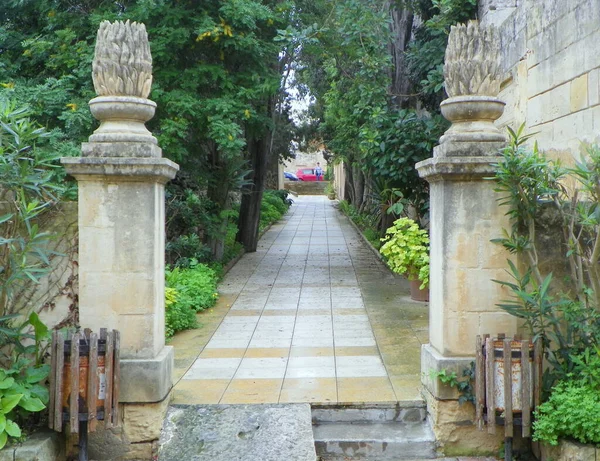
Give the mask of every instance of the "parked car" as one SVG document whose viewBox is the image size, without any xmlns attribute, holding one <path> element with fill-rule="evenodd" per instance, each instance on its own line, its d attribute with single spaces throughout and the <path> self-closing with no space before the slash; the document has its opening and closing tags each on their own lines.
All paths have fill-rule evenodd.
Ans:
<svg viewBox="0 0 600 461">
<path fill-rule="evenodd" d="M 290 172 L 285 172 L 284 170 L 284 178 L 293 181 L 297 181 L 299 180 L 298 176 Z"/>
<path fill-rule="evenodd" d="M 296 175 L 300 180 L 305 181 L 316 181 L 316 176 L 315 172 L 313 168 L 300 168 L 302 169 L 298 169 Z"/>
</svg>

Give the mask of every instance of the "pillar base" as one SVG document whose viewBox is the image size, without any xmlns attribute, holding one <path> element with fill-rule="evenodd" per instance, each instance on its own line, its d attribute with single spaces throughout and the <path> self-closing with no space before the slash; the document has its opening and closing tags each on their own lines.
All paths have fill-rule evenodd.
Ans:
<svg viewBox="0 0 600 461">
<path fill-rule="evenodd" d="M 174 352 L 172 346 L 165 346 L 157 356 L 151 359 L 121 359 L 120 380 L 120 396 L 119 401 L 122 403 L 146 403 L 163 401 L 170 391 L 173 384 Z"/>
<path fill-rule="evenodd" d="M 458 400 L 460 395 L 457 389 L 441 382 L 436 375 L 440 371 L 445 370 L 449 373 L 455 372 L 459 380 L 463 375 L 463 370 L 468 369 L 476 357 L 445 357 L 438 352 L 431 344 L 423 344 L 421 350 L 421 378 L 423 386 L 437 399 L 444 400 Z"/>
</svg>

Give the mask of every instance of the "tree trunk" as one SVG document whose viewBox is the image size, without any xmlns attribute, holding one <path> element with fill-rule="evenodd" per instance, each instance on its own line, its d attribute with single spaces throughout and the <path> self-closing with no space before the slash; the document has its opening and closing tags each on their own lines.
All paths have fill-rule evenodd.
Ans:
<svg viewBox="0 0 600 461">
<path fill-rule="evenodd" d="M 352 173 L 354 197 L 354 201 L 353 205 L 358 211 L 361 207 L 363 202 L 364 194 L 364 176 L 362 171 L 358 165 L 354 164 L 352 167 Z"/>
<path fill-rule="evenodd" d="M 260 211 L 266 175 L 268 157 L 270 152 L 270 138 L 273 134 L 269 131 L 264 139 L 253 139 L 248 142 L 248 149 L 250 156 L 250 166 L 253 171 L 251 179 L 252 184 L 243 190 L 238 223 L 238 232 L 235 240 L 241 243 L 247 252 L 255 252 L 257 248 L 260 219 Z"/>
<path fill-rule="evenodd" d="M 391 34 L 391 41 L 389 45 L 390 53 L 392 57 L 391 80 L 390 91 L 392 95 L 392 103 L 395 108 L 406 108 L 409 104 L 410 85 L 407 74 L 405 52 L 408 46 L 411 35 L 414 17 L 412 12 L 408 9 L 402 8 L 397 1 L 389 1 L 389 8 L 391 20 L 390 24 Z"/>
<path fill-rule="evenodd" d="M 212 258 L 216 261 L 221 261 L 224 255 L 225 237 L 227 232 L 228 218 L 221 218 L 217 229 L 207 232 L 205 242 L 210 249 Z M 217 207 L 217 209 L 223 212 L 229 209 L 229 185 L 227 181 L 212 181 L 208 183 L 207 192 L 207 196 Z M 216 171 L 223 166 L 221 157 L 215 146 L 211 156 L 211 168 Z"/>
</svg>

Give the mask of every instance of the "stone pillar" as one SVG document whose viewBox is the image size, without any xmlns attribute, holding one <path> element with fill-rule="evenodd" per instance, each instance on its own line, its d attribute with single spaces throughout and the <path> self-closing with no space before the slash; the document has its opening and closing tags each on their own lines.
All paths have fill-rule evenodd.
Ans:
<svg viewBox="0 0 600 461">
<path fill-rule="evenodd" d="M 175 176 L 179 166 L 164 158 L 155 138 L 143 124 L 154 116 L 156 104 L 148 99 L 152 77 L 152 64 L 146 31 L 143 24 L 104 21 L 99 29 L 92 75 L 98 96 L 90 101 L 90 110 L 101 125 L 82 146 L 82 156 L 78 158 L 63 158 L 62 162 L 68 173 L 77 178 L 79 190 L 79 314 L 81 327 L 118 329 L 121 333 L 121 367 L 120 398 L 124 420 L 123 429 L 119 436 L 125 446 L 108 456 L 136 459 L 152 459 L 152 441 L 158 439 L 160 428 L 172 386 L 173 348 L 165 345 L 164 322 L 164 261 L 165 229 L 164 184 Z M 108 445 L 119 445 L 115 440 Z"/>
<path fill-rule="evenodd" d="M 493 164 L 498 161 L 498 152 L 505 144 L 505 137 L 493 124 L 503 113 L 504 103 L 497 99 L 501 75 L 498 65 L 498 50 L 493 30 L 480 28 L 476 21 L 452 28 L 446 53 L 445 70 L 446 90 L 450 97 L 441 103 L 442 115 L 453 123 L 442 137 L 431 158 L 417 164 L 418 173 L 430 183 L 431 240 L 430 247 L 430 344 L 422 346 L 422 379 L 435 432 L 447 455 L 455 453 L 494 452 L 500 439 L 477 431 L 473 424 L 474 412 L 471 405 L 459 407 L 455 390 L 444 385 L 430 373 L 444 369 L 456 372 L 459 377 L 475 356 L 475 338 L 478 334 L 503 332 L 509 334 L 516 333 L 516 319 L 494 306 L 510 294 L 491 280 L 504 278 L 508 255 L 501 246 L 490 243 L 491 239 L 501 236 L 502 229 L 510 227 L 507 218 L 498 204 L 493 181 L 488 180 L 494 173 Z"/>
</svg>

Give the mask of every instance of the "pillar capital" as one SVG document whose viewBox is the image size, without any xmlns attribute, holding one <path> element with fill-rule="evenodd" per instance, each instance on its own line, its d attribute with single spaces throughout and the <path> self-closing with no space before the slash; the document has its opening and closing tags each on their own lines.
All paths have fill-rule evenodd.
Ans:
<svg viewBox="0 0 600 461">
<path fill-rule="evenodd" d="M 76 158 L 64 158 L 60 160 L 68 173 L 80 181 L 129 182 L 143 182 L 164 184 L 175 177 L 179 167 L 176 163 L 164 158 L 94 157 L 78 157 Z"/>
<path fill-rule="evenodd" d="M 440 181 L 470 181 L 493 177 L 495 172 L 494 164 L 499 161 L 500 156 L 465 156 L 463 157 L 436 157 L 427 159 L 416 164 L 416 168 L 420 176 L 425 179 L 431 184 Z"/>
</svg>

